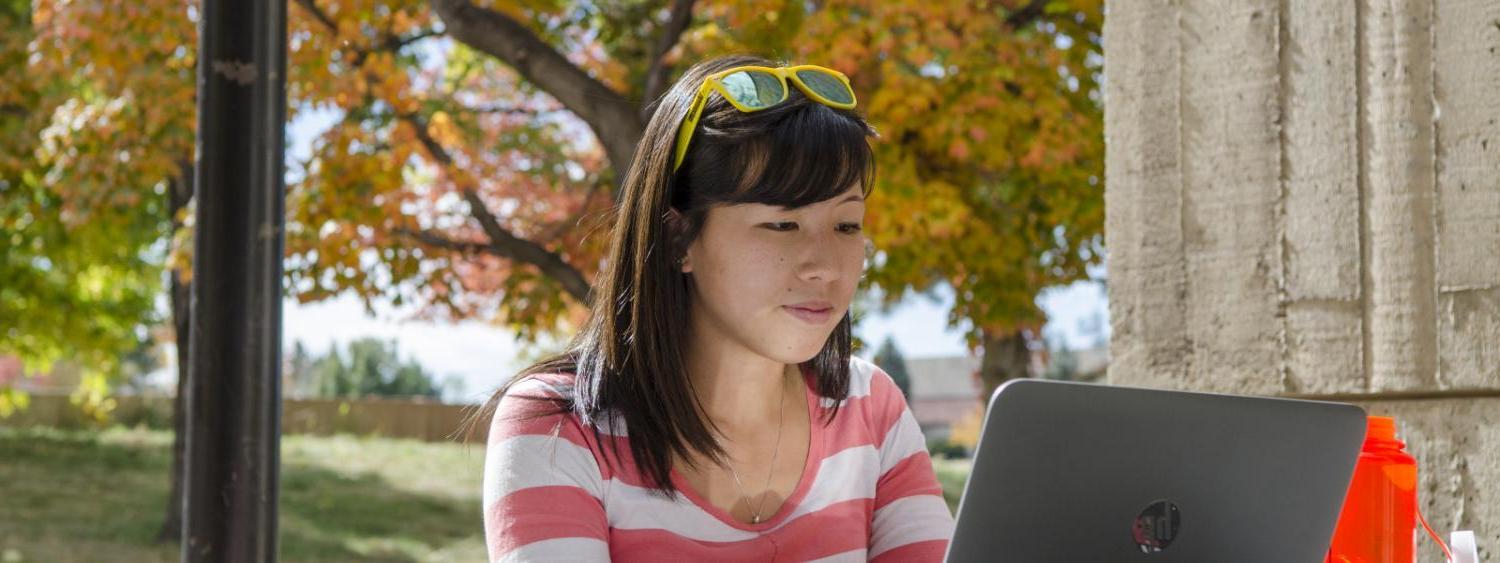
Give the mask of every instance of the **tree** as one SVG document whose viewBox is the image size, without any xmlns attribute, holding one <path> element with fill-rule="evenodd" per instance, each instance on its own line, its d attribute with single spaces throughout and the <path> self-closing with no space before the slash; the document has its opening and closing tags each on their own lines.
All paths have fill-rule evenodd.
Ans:
<svg viewBox="0 0 1500 563">
<path fill-rule="evenodd" d="M 51 275 L 80 286 L 81 292 L 57 285 L 6 285 L 20 290 L 0 297 L 0 307 L 28 311 L 23 320 L 34 324 L 11 324 L 10 338 L 0 334 L 0 351 L 10 351 L 41 367 L 60 354 L 68 354 L 89 372 L 78 394 L 84 405 L 104 404 L 111 382 L 121 377 L 117 358 L 136 346 L 146 327 L 159 323 L 153 304 L 165 286 L 179 359 L 172 491 L 159 539 L 174 539 L 178 536 L 183 423 L 180 415 L 186 369 L 189 276 L 186 219 L 192 191 L 191 178 L 195 124 L 196 3 L 180 0 L 144 0 L 110 8 L 101 3 L 39 0 L 6 5 L 29 20 L 19 34 L 6 34 L 0 54 L 13 64 L 0 65 L 0 106 L 16 108 L 20 126 L 8 117 L 0 152 L 0 175 L 20 179 L 6 187 L 6 207 L 22 210 L 0 224 L 0 236 L 31 230 L 29 249 L 54 268 Z M 96 287 L 108 287 L 113 295 L 100 295 Z"/>
<path fill-rule="evenodd" d="M 306 398 L 314 395 L 314 388 L 312 372 L 314 364 L 314 359 L 308 352 L 301 339 L 294 341 L 292 349 L 289 353 L 284 354 L 285 358 L 283 364 L 283 395 L 288 398 Z"/>
<path fill-rule="evenodd" d="M 154 218 L 165 215 L 164 202 L 132 188 L 142 180 L 139 168 L 121 169 L 117 163 L 139 159 L 144 167 L 155 147 L 134 144 L 133 132 L 121 122 L 140 110 L 99 91 L 89 74 L 111 68 L 110 60 L 69 62 L 77 66 L 69 72 L 33 73 L 38 66 L 56 63 L 48 46 L 59 30 L 46 27 L 50 17 L 41 4 L 10 0 L 0 3 L 0 327 L 0 354 L 20 357 L 28 372 L 47 371 L 55 361 L 66 358 L 85 371 L 74 401 L 91 411 L 108 410 L 104 399 L 110 378 L 119 376 L 121 361 L 148 341 L 147 327 L 157 322 L 153 303 L 161 277 L 161 224 Z M 0 411 L 17 396 L 11 389 L 0 391 Z"/>
<path fill-rule="evenodd" d="M 1048 379 L 1068 381 L 1076 378 L 1078 374 L 1078 363 L 1077 356 L 1064 337 L 1059 336 L 1055 343 L 1049 342 L 1049 361 L 1043 376 Z"/>
<path fill-rule="evenodd" d="M 375 396 L 392 397 L 419 397 L 439 398 L 441 389 L 432 376 L 414 360 L 400 361 L 394 341 L 389 342 L 368 337 L 351 341 L 347 346 L 347 360 L 337 347 L 331 347 L 328 355 L 311 359 L 306 384 L 313 391 L 311 396 L 319 398 L 355 398 Z"/>
<path fill-rule="evenodd" d="M 904 396 L 910 401 L 910 377 L 907 365 L 902 355 L 891 336 L 887 336 L 873 358 L 874 363 L 892 377 Z"/>
</svg>

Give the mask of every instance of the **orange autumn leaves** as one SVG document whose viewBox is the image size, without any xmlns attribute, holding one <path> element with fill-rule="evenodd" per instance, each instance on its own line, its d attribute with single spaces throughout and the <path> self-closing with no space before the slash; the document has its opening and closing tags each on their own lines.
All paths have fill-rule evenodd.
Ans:
<svg viewBox="0 0 1500 563">
<path fill-rule="evenodd" d="M 487 319 L 533 337 L 582 321 L 582 306 L 537 267 L 496 256 L 463 195 L 471 190 L 508 232 L 546 248 L 589 279 L 600 269 L 614 183 L 618 177 L 587 124 L 498 59 L 442 35 L 443 25 L 425 0 L 291 0 L 288 9 L 288 91 L 290 116 L 325 116 L 306 160 L 288 160 L 287 289 L 306 302 L 351 292 L 373 303 L 411 304 L 419 315 Z M 1102 226 L 1102 101 L 1098 99 L 1100 0 L 1034 2 L 887 2 L 872 0 L 699 0 L 691 24 L 665 58 L 677 73 L 693 61 L 727 52 L 753 52 L 785 60 L 829 65 L 851 76 L 864 112 L 877 127 L 878 182 L 866 228 L 885 258 L 869 277 L 893 300 L 906 288 L 952 285 L 958 298 L 952 317 L 984 330 L 1004 332 L 1041 324 L 1034 298 L 1042 288 L 1078 279 L 1098 258 Z M 93 87 L 76 98 L 105 109 L 114 97 L 128 101 L 107 126 L 58 138 L 59 146 L 94 151 L 127 147 L 129 161 L 96 159 L 72 173 L 96 176 L 99 193 L 146 194 L 191 147 L 195 37 L 192 2 L 144 0 L 104 10 L 101 3 L 36 1 L 33 15 L 50 26 L 49 71 L 63 78 L 87 68 Z M 590 75 L 633 102 L 643 104 L 643 83 L 672 2 L 493 1 L 474 3 L 513 17 Z"/>
</svg>

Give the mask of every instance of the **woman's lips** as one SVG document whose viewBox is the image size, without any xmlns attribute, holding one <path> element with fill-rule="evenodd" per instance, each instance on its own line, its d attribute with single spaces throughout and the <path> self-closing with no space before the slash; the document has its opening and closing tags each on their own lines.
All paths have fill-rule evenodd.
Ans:
<svg viewBox="0 0 1500 563">
<path fill-rule="evenodd" d="M 825 322 L 832 316 L 833 310 L 831 307 L 821 310 L 814 310 L 796 307 L 784 306 L 783 309 L 793 316 L 809 323 L 814 324 L 821 324 Z"/>
</svg>

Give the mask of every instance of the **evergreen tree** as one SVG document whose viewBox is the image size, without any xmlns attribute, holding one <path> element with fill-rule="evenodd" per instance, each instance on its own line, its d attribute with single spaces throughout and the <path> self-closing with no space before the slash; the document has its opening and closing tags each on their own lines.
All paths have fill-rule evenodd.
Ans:
<svg viewBox="0 0 1500 563">
<path fill-rule="evenodd" d="M 343 397 L 352 398 L 371 396 L 406 397 L 415 396 L 438 398 L 442 393 L 431 375 L 414 360 L 402 362 L 398 356 L 395 343 L 367 337 L 351 341 L 347 347 L 347 359 L 337 346 L 331 347 L 329 354 L 312 362 L 310 373 L 310 386 L 315 396 L 327 398 Z"/>
<path fill-rule="evenodd" d="M 888 335 L 882 343 L 873 359 L 874 363 L 891 376 L 905 397 L 910 401 L 910 376 L 904 357 L 896 346 L 892 337 Z"/>
<path fill-rule="evenodd" d="M 1078 364 L 1077 357 L 1064 338 L 1059 337 L 1059 341 L 1050 351 L 1050 360 L 1044 374 L 1044 378 L 1065 381 L 1076 379 L 1078 373 Z"/>
<path fill-rule="evenodd" d="M 313 396 L 315 392 L 313 374 L 314 360 L 301 341 L 297 340 L 294 344 L 291 352 L 285 355 L 284 366 L 284 393 L 286 397 L 299 399 Z"/>
</svg>

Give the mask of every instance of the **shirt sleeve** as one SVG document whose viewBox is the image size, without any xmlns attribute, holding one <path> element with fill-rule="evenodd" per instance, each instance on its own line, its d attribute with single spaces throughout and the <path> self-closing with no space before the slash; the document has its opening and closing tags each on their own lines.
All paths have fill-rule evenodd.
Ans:
<svg viewBox="0 0 1500 563">
<path fill-rule="evenodd" d="M 603 508 L 603 480 L 598 463 L 576 418 L 567 413 L 551 414 L 557 408 L 553 402 L 533 400 L 524 397 L 555 397 L 560 395 L 552 386 L 540 379 L 527 379 L 514 385 L 500 401 L 487 438 L 483 496 L 485 537 L 490 561 L 608 561 L 608 521 Z"/>
<path fill-rule="evenodd" d="M 885 429 L 880 445 L 881 474 L 877 481 L 869 556 L 871 561 L 942 561 L 955 527 L 954 520 L 942 495 L 923 436 L 903 395 L 888 374 L 876 367 L 871 380 L 870 400 L 876 412 L 876 428 Z"/>
</svg>

